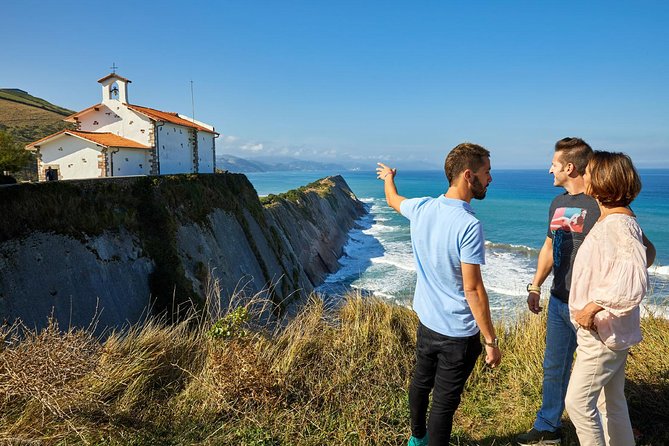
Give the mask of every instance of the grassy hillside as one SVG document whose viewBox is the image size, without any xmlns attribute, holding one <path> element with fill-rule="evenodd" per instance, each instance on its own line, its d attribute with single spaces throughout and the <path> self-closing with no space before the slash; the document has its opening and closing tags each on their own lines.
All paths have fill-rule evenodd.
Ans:
<svg viewBox="0 0 669 446">
<path fill-rule="evenodd" d="M 350 296 L 344 306 L 332 312 L 317 297 L 281 330 L 254 327 L 250 306 L 192 316 L 192 320 L 175 326 L 153 321 L 126 334 L 114 334 L 102 344 L 86 332 L 59 332 L 56 326 L 39 333 L 4 327 L 0 332 L 0 416 L 0 441 L 34 441 L 47 444 L 141 445 L 227 445 L 268 446 L 291 445 L 404 445 L 409 435 L 407 392 L 412 366 L 417 319 L 411 310 L 378 300 Z M 456 417 L 453 444 L 508 446 L 513 436 L 529 428 L 540 402 L 542 353 L 544 348 L 545 316 L 526 315 L 510 325 L 497 327 L 504 355 L 502 365 L 493 371 L 485 367 L 481 358 L 467 386 Z M 627 366 L 627 393 L 633 425 L 644 434 L 641 445 L 664 445 L 669 443 L 669 358 L 662 353 L 669 347 L 669 321 L 647 316 L 641 323 L 645 341 L 634 349 Z M 565 445 L 578 445 L 572 425 L 566 420 Z"/>
<path fill-rule="evenodd" d="M 43 99 L 35 97 L 22 90 L 16 89 L 0 89 L 0 99 L 4 99 L 10 101 L 27 105 L 43 109 L 57 114 L 63 116 L 67 116 L 73 113 L 73 111 L 54 105 Z"/>
<path fill-rule="evenodd" d="M 5 130 L 12 134 L 17 142 L 24 143 L 28 143 L 37 140 L 71 126 L 71 124 L 64 122 L 63 119 L 66 114 L 56 112 L 47 108 L 27 103 L 23 103 L 8 99 L 1 89 L 0 92 L 0 130 Z"/>
<path fill-rule="evenodd" d="M 0 129 L 9 133 L 13 136 L 15 141 L 21 144 L 26 144 L 37 140 L 66 128 L 73 128 L 72 124 L 64 122 L 63 118 L 73 113 L 73 111 L 54 105 L 43 99 L 34 97 L 27 93 L 16 89 L 0 89 Z M 18 172 L 14 176 L 21 180 L 36 180 L 36 163 L 34 162 L 22 172 Z"/>
</svg>

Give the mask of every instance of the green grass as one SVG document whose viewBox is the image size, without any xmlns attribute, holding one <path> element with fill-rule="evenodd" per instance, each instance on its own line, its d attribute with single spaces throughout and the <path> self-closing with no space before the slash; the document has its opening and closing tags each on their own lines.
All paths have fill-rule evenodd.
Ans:
<svg viewBox="0 0 669 446">
<path fill-rule="evenodd" d="M 262 205 L 269 206 L 276 203 L 281 203 L 284 199 L 293 203 L 298 203 L 306 197 L 307 193 L 312 192 L 317 193 L 320 197 L 328 199 L 332 196 L 332 188 L 334 184 L 331 180 L 321 179 L 300 187 L 280 194 L 270 194 L 260 198 Z"/>
<path fill-rule="evenodd" d="M 4 347 L 0 354 L 0 443 L 13 439 L 40 441 L 45 444 L 140 445 L 403 445 L 409 435 L 407 392 L 412 367 L 417 319 L 411 310 L 374 299 L 352 296 L 336 311 L 329 310 L 315 297 L 282 329 L 259 328 L 252 319 L 228 317 L 225 324 L 239 325 L 230 336 L 212 337 L 209 330 L 226 312 L 219 312 L 173 325 L 154 320 L 127 333 L 115 333 L 101 343 L 84 331 L 62 333 L 54 325 L 40 333 L 3 328 Z M 545 318 L 528 315 L 505 327 L 498 326 L 504 356 L 501 367 L 492 371 L 484 366 L 481 359 L 469 381 L 455 420 L 453 445 L 507 445 L 515 435 L 529 428 L 540 401 L 541 371 Z M 645 434 L 641 445 L 663 445 L 669 442 L 665 427 L 669 422 L 669 358 L 662 353 L 669 347 L 669 321 L 651 316 L 643 319 L 644 342 L 634 348 L 627 367 L 627 393 L 633 425 Z M 566 420 L 567 444 L 578 444 L 571 424 Z M 258 302 L 251 302 L 245 308 L 253 314 Z"/>
<path fill-rule="evenodd" d="M 43 99 L 35 97 L 27 93 L 10 89 L 0 89 L 0 99 L 3 99 L 39 108 L 53 112 L 63 116 L 68 116 L 74 113 L 74 111 L 63 108 L 50 103 Z"/>
</svg>

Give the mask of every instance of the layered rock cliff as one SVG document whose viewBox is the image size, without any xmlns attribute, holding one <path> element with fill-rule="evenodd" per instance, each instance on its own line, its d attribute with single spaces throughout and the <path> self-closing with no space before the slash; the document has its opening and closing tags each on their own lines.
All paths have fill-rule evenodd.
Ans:
<svg viewBox="0 0 669 446">
<path fill-rule="evenodd" d="M 97 316 L 99 329 L 137 322 L 145 314 L 160 312 L 172 313 L 186 305 L 203 306 L 206 294 L 215 292 L 224 307 L 234 293 L 249 295 L 264 293 L 274 303 L 276 312 L 312 291 L 330 273 L 335 271 L 350 229 L 365 210 L 340 176 L 329 177 L 293 191 L 260 199 L 246 177 L 240 174 L 216 174 L 126 178 L 28 184 L 0 188 L 0 319 L 11 322 L 19 318 L 28 326 L 42 327 L 51 313 L 64 326 L 86 326 Z"/>
</svg>

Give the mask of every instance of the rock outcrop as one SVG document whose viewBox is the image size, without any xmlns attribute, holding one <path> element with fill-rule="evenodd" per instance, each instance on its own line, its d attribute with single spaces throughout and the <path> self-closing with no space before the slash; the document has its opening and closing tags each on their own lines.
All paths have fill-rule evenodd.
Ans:
<svg viewBox="0 0 669 446">
<path fill-rule="evenodd" d="M 260 199 L 246 177 L 240 174 L 216 174 L 106 179 L 17 185 L 0 188 L 0 319 L 9 322 L 20 319 L 29 327 L 43 327 L 51 314 L 62 326 L 88 326 L 97 317 L 98 330 L 135 323 L 148 313 L 165 312 L 171 316 L 185 305 L 201 306 L 213 294 L 225 307 L 233 294 L 252 295 L 263 292 L 273 303 L 277 314 L 309 293 L 330 273 L 335 271 L 350 229 L 365 210 L 340 176 L 328 177 L 293 191 Z"/>
</svg>

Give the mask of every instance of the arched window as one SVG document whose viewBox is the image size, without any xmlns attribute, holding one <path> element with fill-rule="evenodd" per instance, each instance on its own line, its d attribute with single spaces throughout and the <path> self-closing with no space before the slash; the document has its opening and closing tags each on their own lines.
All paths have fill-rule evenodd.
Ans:
<svg viewBox="0 0 669 446">
<path fill-rule="evenodd" d="M 119 83 L 115 82 L 114 83 L 110 85 L 110 99 L 114 99 L 118 100 L 119 96 L 119 89 L 118 84 Z"/>
</svg>

